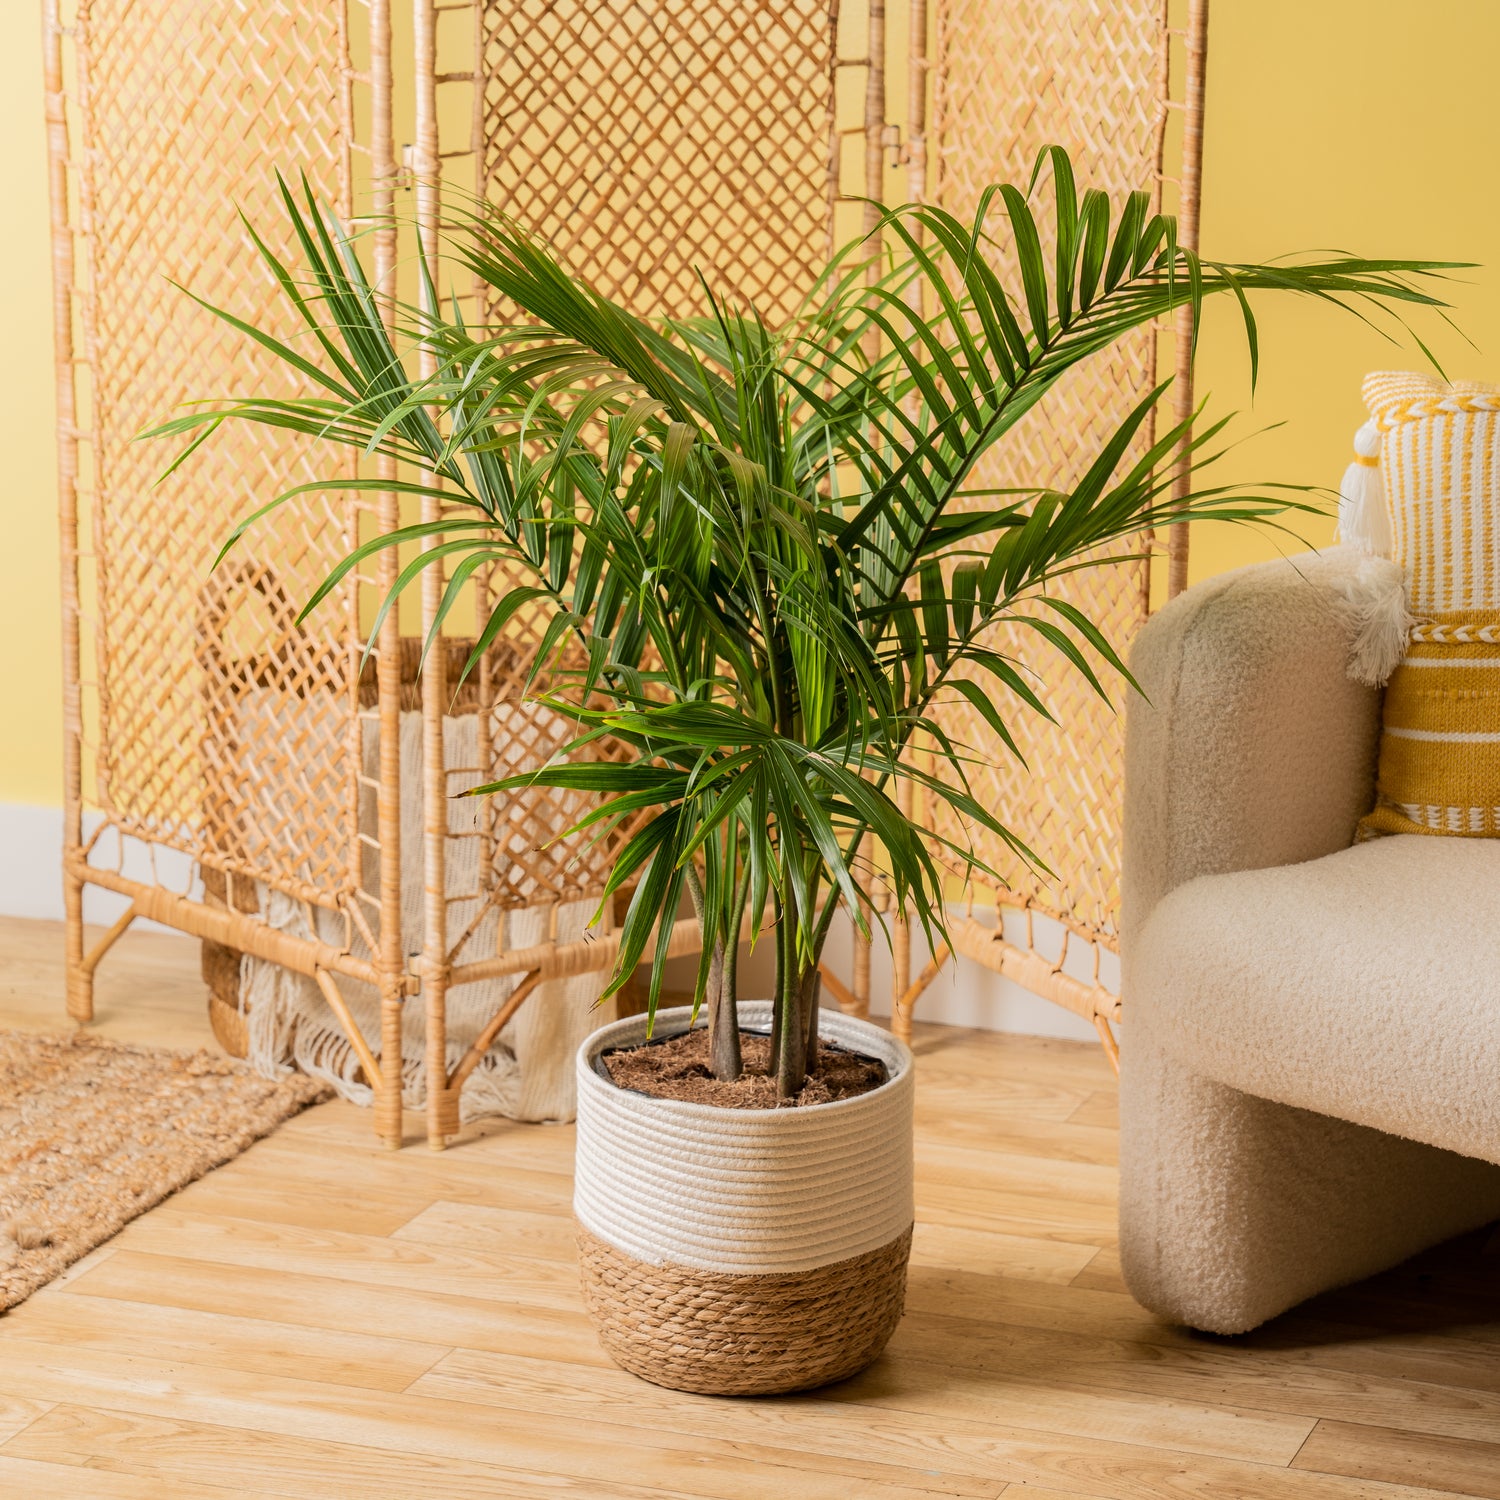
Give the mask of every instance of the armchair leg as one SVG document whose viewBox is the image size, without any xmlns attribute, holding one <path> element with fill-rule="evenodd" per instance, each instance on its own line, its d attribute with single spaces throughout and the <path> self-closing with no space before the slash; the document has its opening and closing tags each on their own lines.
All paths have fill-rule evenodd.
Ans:
<svg viewBox="0 0 1500 1500">
<path fill-rule="evenodd" d="M 1138 1007 L 1124 1041 L 1121 1083 L 1121 1259 L 1127 1285 L 1140 1303 L 1170 1321 L 1223 1335 L 1244 1332 L 1317 1293 L 1370 1276 L 1440 1241 L 1500 1218 L 1500 1166 L 1239 1092 L 1183 1068 L 1157 1043 Z"/>
</svg>

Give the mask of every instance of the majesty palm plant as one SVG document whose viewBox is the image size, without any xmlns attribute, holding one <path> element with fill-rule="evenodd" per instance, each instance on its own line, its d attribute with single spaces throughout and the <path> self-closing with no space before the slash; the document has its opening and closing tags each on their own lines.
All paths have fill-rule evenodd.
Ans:
<svg viewBox="0 0 1500 1500">
<path fill-rule="evenodd" d="M 984 868 L 973 848 L 949 846 L 892 795 L 901 778 L 1019 850 L 1003 816 L 970 793 L 965 765 L 995 749 L 954 744 L 934 710 L 943 694 L 963 694 L 1012 754 L 1011 709 L 1045 713 L 1020 664 L 995 647 L 997 623 L 1017 622 L 1104 691 L 1090 660 L 1125 669 L 1099 628 L 1053 590 L 1058 578 L 1151 527 L 1189 517 L 1262 520 L 1295 503 L 1207 488 L 1174 502 L 1168 478 L 1180 447 L 1204 459 L 1223 425 L 1150 429 L 1164 386 L 1145 393 L 1066 491 L 1001 492 L 973 488 L 974 466 L 1069 370 L 1182 305 L 1228 291 L 1242 308 L 1255 360 L 1250 294 L 1276 289 L 1342 302 L 1442 305 L 1421 283 L 1440 263 L 1342 258 L 1268 266 L 1202 262 L 1137 192 L 1115 214 L 1103 192 L 1077 193 L 1067 154 L 1049 150 L 1053 255 L 1047 256 L 1028 193 L 1008 184 L 986 192 L 971 223 L 929 205 L 883 213 L 884 258 L 869 262 L 857 245 L 838 257 L 797 318 L 781 328 L 706 285 L 704 317 L 646 322 L 568 273 L 541 243 L 501 217 L 479 211 L 448 226 L 450 253 L 519 317 L 500 326 L 473 327 L 429 297 L 393 338 L 351 239 L 311 198 L 282 193 L 306 266 L 295 274 L 256 241 L 311 338 L 303 351 L 222 313 L 316 388 L 298 401 L 252 397 L 195 411 L 156 430 L 201 440 L 230 418 L 287 428 L 403 465 L 403 482 L 329 478 L 279 496 L 237 528 L 236 537 L 292 493 L 355 486 L 441 496 L 465 515 L 372 538 L 335 568 L 307 610 L 376 550 L 421 543 L 381 610 L 429 566 L 448 569 L 441 619 L 481 568 L 524 574 L 487 617 L 472 662 L 526 609 L 543 611 L 544 702 L 576 724 L 576 737 L 553 762 L 480 790 L 490 794 L 542 784 L 597 796 L 573 833 L 621 840 L 605 895 L 633 886 L 609 990 L 650 954 L 655 1008 L 672 922 L 687 899 L 702 927 L 696 998 L 707 1007 L 716 1073 L 740 1073 L 736 959 L 741 931 L 773 933 L 777 961 L 772 1056 L 780 1094 L 798 1092 L 816 1039 L 819 958 L 839 908 L 865 927 L 872 837 L 899 908 L 940 934 L 948 867 Z M 603 738 L 629 748 L 624 759 L 590 758 Z M 419 349 L 437 364 L 430 379 L 412 373 Z"/>
</svg>

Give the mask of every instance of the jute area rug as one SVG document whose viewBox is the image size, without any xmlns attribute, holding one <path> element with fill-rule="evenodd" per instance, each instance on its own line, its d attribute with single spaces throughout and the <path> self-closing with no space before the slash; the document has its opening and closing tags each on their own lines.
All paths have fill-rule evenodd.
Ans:
<svg viewBox="0 0 1500 1500">
<path fill-rule="evenodd" d="M 230 1060 L 204 1052 L 188 1055 L 115 1043 L 83 1033 L 66 1037 L 0 1031 L 0 1310 L 17 1304 L 130 1221 L 178 1189 L 234 1157 L 281 1122 L 327 1094 L 324 1086 L 299 1074 L 271 1081 Z"/>
</svg>

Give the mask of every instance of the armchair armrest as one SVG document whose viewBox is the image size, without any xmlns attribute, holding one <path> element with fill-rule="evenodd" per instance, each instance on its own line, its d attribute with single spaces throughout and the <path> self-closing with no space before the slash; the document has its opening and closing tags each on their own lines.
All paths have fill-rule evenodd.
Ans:
<svg viewBox="0 0 1500 1500">
<path fill-rule="evenodd" d="M 1349 846 L 1357 820 L 1372 806 L 1381 694 L 1346 675 L 1356 623 L 1351 598 L 1369 576 L 1370 558 L 1348 548 L 1338 548 L 1240 569 L 1192 587 L 1157 613 L 1138 635 L 1130 662 L 1143 695 L 1132 694 L 1127 710 L 1121 931 L 1127 946 L 1162 896 L 1196 876 L 1302 862 Z"/>
</svg>

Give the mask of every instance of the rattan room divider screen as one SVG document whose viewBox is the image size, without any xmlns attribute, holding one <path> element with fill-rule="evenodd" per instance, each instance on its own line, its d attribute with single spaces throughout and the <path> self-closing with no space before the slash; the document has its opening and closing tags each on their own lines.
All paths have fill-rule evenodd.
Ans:
<svg viewBox="0 0 1500 1500">
<path fill-rule="evenodd" d="M 789 306 L 837 241 L 872 214 L 851 200 L 928 196 L 962 213 L 982 180 L 1025 174 L 1042 139 L 1066 139 L 1088 179 L 1115 188 L 1160 181 L 1175 41 L 1162 0 L 1123 0 L 1107 12 L 1068 0 L 915 0 L 889 35 L 884 0 L 786 0 L 417 0 L 396 27 L 389 0 L 288 0 L 251 7 L 228 0 L 44 0 L 53 220 L 64 626 L 68 1012 L 89 1020 L 95 967 L 130 922 L 145 917 L 312 978 L 358 1054 L 384 1142 L 402 1141 L 402 1019 L 414 1004 L 425 1013 L 427 1135 L 439 1147 L 456 1129 L 463 1085 L 525 998 L 546 980 L 608 968 L 616 939 L 557 940 L 556 911 L 599 892 L 609 852 L 541 851 L 569 810 L 543 793 L 488 802 L 456 819 L 450 793 L 480 777 L 549 756 L 563 729 L 519 695 L 535 640 L 522 619 L 484 663 L 461 711 L 452 704 L 445 651 L 411 682 L 412 638 L 389 613 L 363 673 L 363 624 L 399 566 L 392 551 L 303 626 L 296 609 L 340 554 L 403 517 L 397 496 L 307 495 L 215 572 L 210 564 L 233 523 L 268 496 L 314 476 L 304 445 L 226 431 L 164 484 L 162 452 L 133 438 L 185 399 L 278 387 L 285 374 L 171 283 L 255 322 L 278 317 L 276 288 L 259 272 L 235 208 L 261 228 L 278 222 L 273 169 L 302 173 L 343 218 L 365 228 L 378 285 L 396 288 L 405 219 L 433 246 L 445 186 L 505 203 L 607 291 L 659 307 L 692 305 L 697 266 L 734 278 L 768 307 Z M 1062 879 L 1044 887 L 1025 871 L 1000 899 L 1051 915 L 1088 943 L 1111 944 L 1118 816 L 1118 731 L 1110 714 L 1058 682 L 1061 728 L 1034 742 L 1077 800 L 1040 802 L 1041 781 L 997 769 L 995 786 L 1023 837 L 1046 848 Z M 1043 483 L 1067 472 L 1068 432 L 1108 418 L 1150 376 L 1155 348 L 1145 341 L 1124 360 L 1075 383 L 1051 427 L 1036 426 L 997 462 Z M 966 918 L 954 927 L 959 949 L 1092 1017 L 1117 1015 L 1112 995 L 1065 975 L 1055 962 Z M 422 808 L 404 821 L 423 848 L 421 941 L 402 942 L 402 708 L 421 710 Z M 1193 237 L 1206 0 L 1192 0 L 1185 37 L 1188 87 L 1181 210 Z M 1127 639 L 1149 604 L 1143 567 L 1103 569 L 1076 596 Z M 446 997 L 454 985 L 514 976 L 512 989 L 457 1062 L 448 1049 Z M 481 951 L 484 912 L 551 911 L 536 943 Z M 129 907 L 86 951 L 82 891 L 90 883 L 123 895 Z M 897 927 L 896 1025 L 906 1029 L 921 983 L 903 971 L 904 929 Z M 853 982 L 827 977 L 845 1007 L 869 1007 L 868 955 L 856 952 Z M 378 994 L 379 1036 L 360 1031 L 346 986 Z M 470 759 L 453 762 L 457 712 L 474 714 Z M 413 631 L 434 619 L 441 579 L 430 569 Z M 266 891 L 307 919 L 273 926 L 261 912 Z M 906 104 L 896 108 L 887 56 L 906 70 Z M 673 952 L 694 950 L 692 921 L 673 931 Z M 1186 542 L 1173 540 L 1173 585 L 1182 581 Z M 456 863 L 478 872 L 462 893 L 450 881 Z M 476 622 L 502 579 L 479 587 Z M 201 878 L 167 878 L 173 860 Z"/>
<path fill-rule="evenodd" d="M 1078 179 L 1118 196 L 1149 183 L 1155 208 L 1175 208 L 1184 244 L 1197 246 L 1208 13 L 1207 0 L 1189 0 L 1177 18 L 1164 0 L 1129 0 L 1103 7 L 1056 0 L 935 0 L 930 187 L 933 199 L 962 217 L 994 180 L 1025 181 L 1041 144 L 1058 139 L 1072 152 Z M 1117 951 L 1124 717 L 1095 693 L 1080 674 L 1058 662 L 1041 673 L 1052 722 L 1030 715 L 1014 725 L 1022 760 L 998 754 L 973 770 L 976 790 L 1052 868 L 1044 877 L 991 837 L 975 839 L 986 861 L 1008 878 L 1004 888 L 963 893 L 967 910 L 949 925 L 958 952 L 1092 1021 L 1116 1069 L 1119 1057 L 1110 1024 L 1120 1018 L 1120 996 L 1099 977 L 1104 953 Z M 1126 410 L 1157 382 L 1158 337 L 1144 330 L 1075 372 L 981 463 L 979 483 L 996 486 L 1071 486 L 1081 475 L 1079 455 L 1097 453 Z M 1052 589 L 1101 624 L 1117 646 L 1127 646 L 1151 608 L 1151 564 L 1133 544 L 1118 550 L 1122 560 L 1061 579 Z M 896 1031 L 908 1034 L 912 1007 L 951 955 L 941 948 L 913 979 L 907 934 L 893 924 L 893 1012 Z M 1174 417 L 1181 422 L 1193 413 L 1190 310 L 1175 324 Z M 945 708 L 945 728 L 957 742 L 982 746 L 988 734 L 979 714 L 966 701 Z M 1164 540 L 1168 596 L 1187 584 L 1188 528 L 1180 524 Z M 932 826 L 955 840 L 970 836 L 948 808 L 935 808 Z M 1036 647 L 1024 627 L 998 630 L 997 649 Z M 1178 170 L 1168 177 L 1169 121 L 1181 117 L 1172 147 Z M 973 919 L 976 898 L 994 911 L 993 925 Z M 1190 474 L 1181 467 L 1176 492 L 1185 494 Z M 915 171 L 911 197 L 929 188 Z"/>
</svg>

